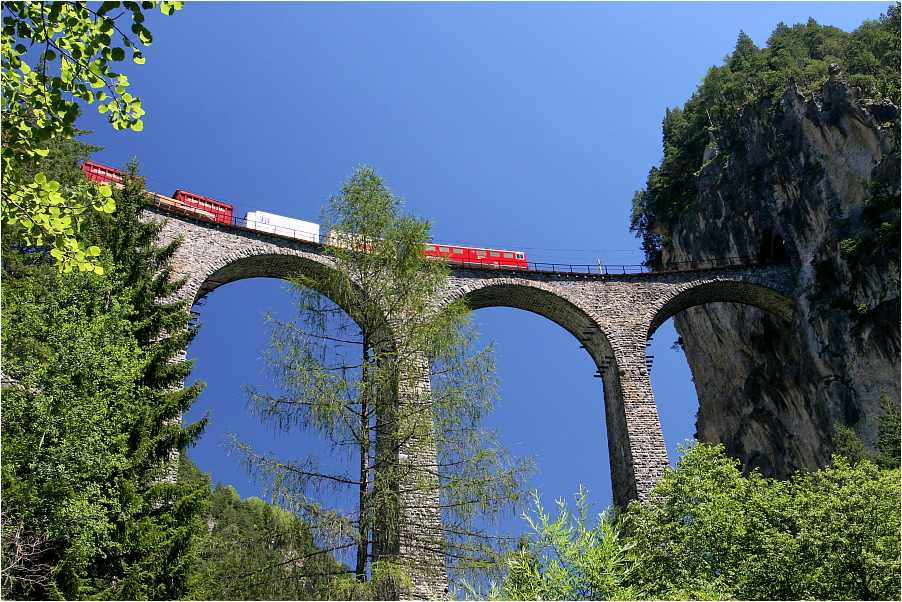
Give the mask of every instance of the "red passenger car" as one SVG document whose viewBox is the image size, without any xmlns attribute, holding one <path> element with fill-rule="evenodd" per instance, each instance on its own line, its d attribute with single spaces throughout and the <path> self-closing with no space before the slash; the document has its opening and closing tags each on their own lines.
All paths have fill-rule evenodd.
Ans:
<svg viewBox="0 0 902 602">
<path fill-rule="evenodd" d="M 427 244 L 424 249 L 423 254 L 429 257 L 440 257 L 454 263 L 467 264 L 476 266 L 497 267 L 516 269 L 528 269 L 528 263 L 525 252 L 518 251 L 478 248 L 454 245 Z"/>
<path fill-rule="evenodd" d="M 90 161 L 85 161 L 82 165 L 82 170 L 86 178 L 94 182 L 102 184 L 109 184 L 121 188 L 123 184 L 122 172 L 112 167 Z"/>
<path fill-rule="evenodd" d="M 233 205 L 219 201 L 190 192 L 178 188 L 173 195 L 174 199 L 187 207 L 193 208 L 213 214 L 214 221 L 228 225 L 232 225 L 233 215 Z"/>
</svg>

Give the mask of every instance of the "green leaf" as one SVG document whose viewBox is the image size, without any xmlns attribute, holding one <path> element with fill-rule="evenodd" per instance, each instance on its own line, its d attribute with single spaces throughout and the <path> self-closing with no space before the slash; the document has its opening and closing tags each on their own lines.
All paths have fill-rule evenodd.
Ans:
<svg viewBox="0 0 902 602">
<path fill-rule="evenodd" d="M 99 256 L 101 252 L 101 250 L 99 246 L 93 245 L 95 246 L 90 246 L 88 249 L 88 255 L 91 256 Z"/>
<path fill-rule="evenodd" d="M 102 197 L 107 198 L 112 197 L 112 188 L 108 185 L 100 185 L 99 188 L 99 192 Z"/>
<path fill-rule="evenodd" d="M 37 172 L 39 173 L 36 173 L 33 179 L 35 183 L 39 184 L 44 185 L 47 181 L 46 175 L 42 172 Z"/>
<path fill-rule="evenodd" d="M 134 63 L 137 64 L 142 65 L 140 64 L 145 64 L 145 58 L 142 53 L 138 52 L 135 52 L 133 59 Z"/>
<path fill-rule="evenodd" d="M 136 132 L 140 132 L 144 130 L 144 125 L 142 120 L 138 119 L 138 120 L 134 122 L 131 126 L 131 129 Z"/>
<path fill-rule="evenodd" d="M 101 5 L 97 12 L 99 15 L 103 15 L 113 9 L 117 8 L 121 3 L 117 1 L 104 1 Z"/>
<path fill-rule="evenodd" d="M 104 275 L 105 272 L 103 267 L 99 265 L 94 265 L 94 272 L 99 275 Z"/>
<path fill-rule="evenodd" d="M 47 157 L 49 153 L 49 149 L 44 149 L 36 148 L 38 149 L 34 149 L 34 153 L 41 157 Z M 42 175 L 44 174 L 39 174 Z"/>
<path fill-rule="evenodd" d="M 111 56 L 112 60 L 117 61 L 122 61 L 125 57 L 125 53 L 123 49 L 119 47 L 116 47 L 111 49 Z"/>
</svg>

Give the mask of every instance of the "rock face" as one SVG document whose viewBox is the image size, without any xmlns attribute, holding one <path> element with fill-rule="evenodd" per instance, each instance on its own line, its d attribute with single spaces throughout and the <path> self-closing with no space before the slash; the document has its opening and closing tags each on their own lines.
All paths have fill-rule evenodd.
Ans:
<svg viewBox="0 0 902 602">
<path fill-rule="evenodd" d="M 764 474 L 782 476 L 797 468 L 821 466 L 829 460 L 836 424 L 851 425 L 869 445 L 874 445 L 883 394 L 899 405 L 900 386 L 899 173 L 899 108 L 890 103 L 867 101 L 836 74 L 815 98 L 803 98 L 795 89 L 746 110 L 732 130 L 713 132 L 698 177 L 698 204 L 665 228 L 673 244 L 665 247 L 664 262 L 744 255 L 786 260 L 798 269 L 801 296 L 791 329 L 757 308 L 733 304 L 712 304 L 689 309 L 674 318 L 699 392 L 697 439 L 723 442 L 730 454 L 742 459 L 746 468 L 760 467 Z"/>
</svg>

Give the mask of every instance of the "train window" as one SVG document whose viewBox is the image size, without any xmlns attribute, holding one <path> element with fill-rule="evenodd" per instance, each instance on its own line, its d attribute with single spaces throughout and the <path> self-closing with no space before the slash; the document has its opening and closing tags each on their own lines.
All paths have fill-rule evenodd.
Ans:
<svg viewBox="0 0 902 602">
<path fill-rule="evenodd" d="M 463 249 L 457 248 L 453 248 L 452 251 L 455 254 L 463 254 Z"/>
<path fill-rule="evenodd" d="M 501 256 L 500 252 L 496 251 L 490 251 L 490 256 L 493 257 L 499 257 Z"/>
<path fill-rule="evenodd" d="M 516 253 L 516 258 L 519 259 L 524 259 L 524 257 L 523 253 L 518 253 L 520 252 Z"/>
<path fill-rule="evenodd" d="M 439 248 L 440 252 L 447 253 L 449 252 L 449 248 L 446 246 L 440 246 Z"/>
<path fill-rule="evenodd" d="M 478 258 L 481 258 L 486 256 L 486 251 L 484 250 L 477 250 L 475 251 Z"/>
<path fill-rule="evenodd" d="M 509 259 L 513 259 L 514 256 L 513 253 L 508 252 L 504 252 L 503 255 L 503 257 Z"/>
</svg>

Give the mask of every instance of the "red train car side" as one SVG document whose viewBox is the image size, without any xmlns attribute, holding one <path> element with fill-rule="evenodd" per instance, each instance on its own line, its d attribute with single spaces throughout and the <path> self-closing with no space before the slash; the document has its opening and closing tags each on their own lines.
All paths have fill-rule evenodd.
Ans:
<svg viewBox="0 0 902 602">
<path fill-rule="evenodd" d="M 91 161 L 85 161 L 82 165 L 82 171 L 87 179 L 100 184 L 110 184 L 121 188 L 123 185 L 123 179 L 121 171 L 112 167 Z"/>
<path fill-rule="evenodd" d="M 528 263 L 525 252 L 519 251 L 479 248 L 454 245 L 430 244 L 424 246 L 423 254 L 429 257 L 439 257 L 451 262 L 456 263 L 496 267 L 506 267 L 516 269 L 528 269 Z"/>
<path fill-rule="evenodd" d="M 214 216 L 214 221 L 228 225 L 232 225 L 234 207 L 230 204 L 219 201 L 181 189 L 177 189 L 173 195 L 173 198 L 187 206 L 195 208 L 199 210 L 212 213 Z"/>
</svg>

